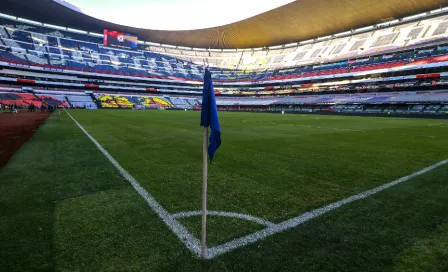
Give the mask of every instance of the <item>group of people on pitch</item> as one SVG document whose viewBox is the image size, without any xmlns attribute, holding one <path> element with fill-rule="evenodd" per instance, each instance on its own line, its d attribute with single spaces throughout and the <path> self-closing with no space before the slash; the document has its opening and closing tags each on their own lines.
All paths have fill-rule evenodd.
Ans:
<svg viewBox="0 0 448 272">
<path fill-rule="evenodd" d="M 35 107 L 34 103 L 31 103 L 28 107 L 28 112 L 35 112 L 36 106 Z"/>
<path fill-rule="evenodd" d="M 54 112 L 55 108 L 56 107 L 50 104 L 47 105 L 49 106 L 47 106 L 43 104 L 42 104 L 41 108 L 40 106 L 41 112 L 49 111 L 47 112 Z M 34 106 L 33 103 L 32 105 Z"/>
<path fill-rule="evenodd" d="M 47 106 L 43 104 L 42 105 L 40 108 L 41 112 L 45 112 L 46 111 L 50 112 L 54 112 L 54 111 L 56 107 L 50 104 Z M 11 113 L 18 113 L 18 105 L 16 104 L 9 104 L 7 107 Z M 35 103 L 31 103 L 28 107 L 28 112 L 35 112 L 37 107 L 33 104 Z M 5 109 L 6 109 L 6 105 L 3 105 Z M 0 109 L 2 108 L 0 104 Z"/>
<path fill-rule="evenodd" d="M 16 104 L 10 104 L 8 107 L 9 111 L 12 113 L 18 113 L 18 109 L 17 111 L 18 108 Z"/>
</svg>

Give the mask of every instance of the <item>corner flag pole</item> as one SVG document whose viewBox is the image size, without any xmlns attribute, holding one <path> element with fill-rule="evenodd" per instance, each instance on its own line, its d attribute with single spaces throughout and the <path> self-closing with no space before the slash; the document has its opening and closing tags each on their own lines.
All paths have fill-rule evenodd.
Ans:
<svg viewBox="0 0 448 272">
<path fill-rule="evenodd" d="M 204 261 L 207 257 L 206 232 L 207 202 L 207 190 L 208 168 L 208 159 L 210 159 L 210 164 L 211 164 L 216 150 L 218 149 L 221 144 L 221 133 L 218 116 L 218 110 L 210 71 L 206 67 L 204 74 L 204 83 L 202 99 L 201 120 L 200 126 L 204 126 L 203 153 L 203 173 L 202 196 L 202 222 L 201 245 L 201 256 Z M 210 139 L 209 136 L 209 128 L 210 126 Z"/>
<path fill-rule="evenodd" d="M 203 152 L 203 173 L 202 196 L 202 222 L 201 245 L 201 256 L 204 261 L 206 258 L 206 227 L 207 205 L 207 189 L 208 167 L 208 159 L 207 155 L 208 141 L 208 127 L 204 126 Z"/>
</svg>

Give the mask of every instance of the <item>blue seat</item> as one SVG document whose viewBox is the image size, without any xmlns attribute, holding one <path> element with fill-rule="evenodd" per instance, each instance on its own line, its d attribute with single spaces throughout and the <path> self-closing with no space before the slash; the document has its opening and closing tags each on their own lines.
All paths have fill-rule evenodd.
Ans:
<svg viewBox="0 0 448 272">
<path fill-rule="evenodd" d="M 92 71 L 103 72 L 111 72 L 110 65 L 98 64 L 93 64 L 95 65 L 91 66 Z"/>
<path fill-rule="evenodd" d="M 0 55 L 2 59 L 9 61 L 24 63 L 29 63 L 23 54 L 19 54 L 15 55 L 11 53 L 6 51 L 0 50 Z"/>
<path fill-rule="evenodd" d="M 61 38 L 60 39 L 61 46 L 77 50 L 84 52 L 90 52 L 90 51 L 94 52 L 98 52 L 98 48 L 96 44 L 86 43 L 88 42 L 77 41 Z"/>
<path fill-rule="evenodd" d="M 68 50 L 63 49 L 62 52 L 63 55 L 66 56 L 70 57 L 72 54 L 72 52 Z"/>
<path fill-rule="evenodd" d="M 141 76 L 148 76 L 148 72 L 147 74 L 146 70 L 138 69 L 130 68 L 131 72 L 132 75 Z"/>
<path fill-rule="evenodd" d="M 129 58 L 118 58 L 119 62 L 124 63 L 130 64 L 134 64 L 134 60 Z"/>
<path fill-rule="evenodd" d="M 32 38 L 31 37 L 30 33 L 18 30 L 14 30 L 16 31 L 12 31 L 11 35 L 10 35 L 13 40 L 14 38 L 14 40 L 32 44 L 33 42 Z"/>
<path fill-rule="evenodd" d="M 99 47 L 99 53 L 103 54 L 108 55 L 114 56 L 115 55 L 115 51 L 109 48 L 101 47 Z"/>
<path fill-rule="evenodd" d="M 86 63 L 82 63 L 77 61 L 71 60 L 66 60 L 66 62 L 70 68 L 80 69 L 85 70 L 90 70 L 90 68 Z"/>
<path fill-rule="evenodd" d="M 49 63 L 48 59 L 44 56 L 40 55 L 34 55 L 31 54 L 27 55 L 27 57 L 28 61 L 32 64 L 47 65 L 49 64 Z"/>
<path fill-rule="evenodd" d="M 20 46 L 20 48 L 27 50 L 35 50 L 34 44 L 33 43 L 29 43 L 21 42 L 17 41 L 16 43 Z"/>
<path fill-rule="evenodd" d="M 54 47 L 58 47 L 59 45 L 57 39 L 57 38 L 49 36 L 47 36 L 48 45 Z"/>
<path fill-rule="evenodd" d="M 47 47 L 48 52 L 54 54 L 59 54 L 59 55 L 61 54 L 61 50 L 58 48 L 51 47 Z"/>
</svg>

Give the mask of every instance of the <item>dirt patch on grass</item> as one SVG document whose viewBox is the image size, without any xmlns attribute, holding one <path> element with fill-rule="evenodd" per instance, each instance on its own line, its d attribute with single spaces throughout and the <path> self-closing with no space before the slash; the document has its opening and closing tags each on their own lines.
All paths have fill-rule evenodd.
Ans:
<svg viewBox="0 0 448 272">
<path fill-rule="evenodd" d="M 43 124 L 50 114 L 49 113 L 33 112 L 34 113 L 26 112 L 19 112 L 18 114 L 6 113 L 0 113 L 0 167 L 4 166 L 15 152 L 26 142 L 33 136 L 41 124 Z"/>
</svg>

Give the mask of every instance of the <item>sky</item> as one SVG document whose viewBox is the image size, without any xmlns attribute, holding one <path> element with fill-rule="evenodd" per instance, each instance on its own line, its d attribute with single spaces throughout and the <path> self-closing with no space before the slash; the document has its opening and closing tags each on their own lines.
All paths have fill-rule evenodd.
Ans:
<svg viewBox="0 0 448 272">
<path fill-rule="evenodd" d="M 199 29 L 224 25 L 245 19 L 281 6 L 292 2 L 295 0 L 64 0 L 81 8 L 90 15 L 99 19 L 123 25 L 149 29 L 166 30 L 184 30 Z"/>
</svg>

